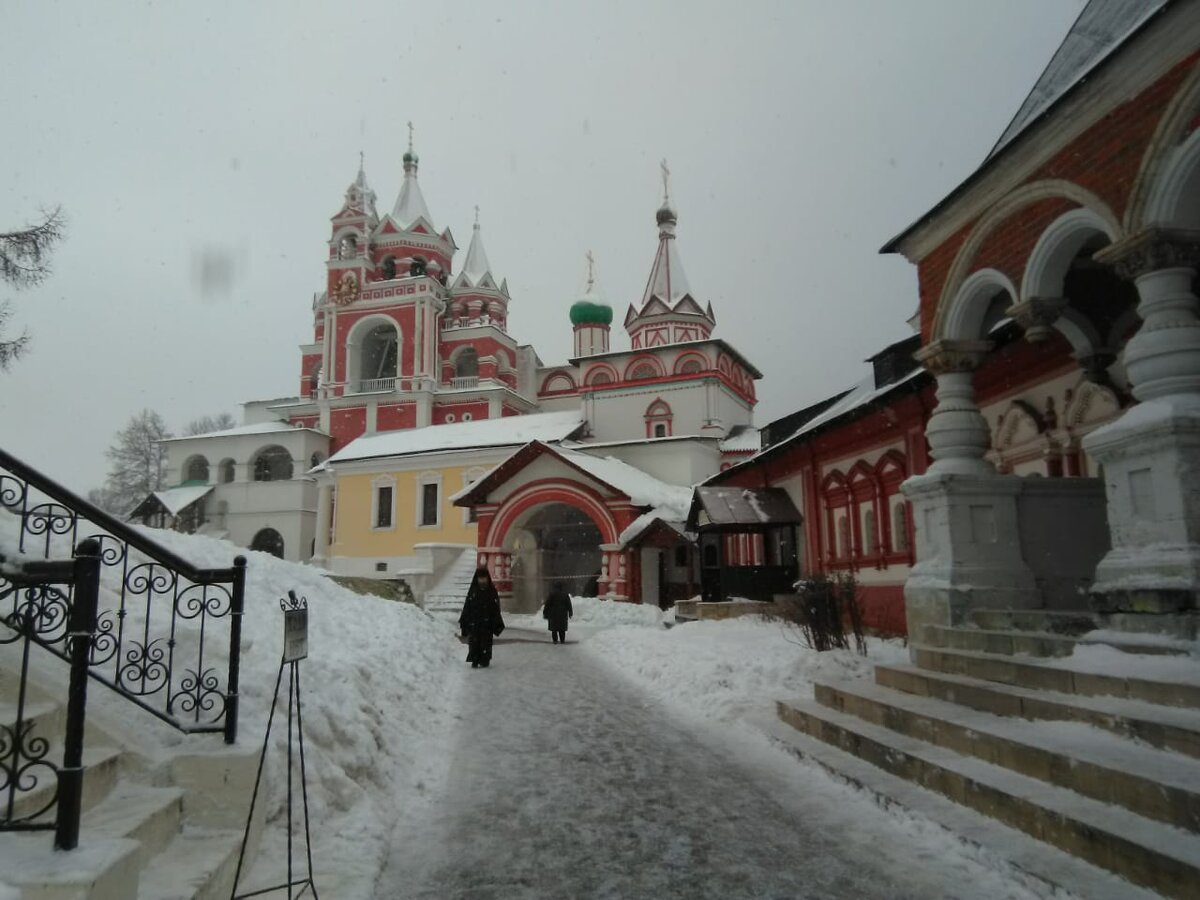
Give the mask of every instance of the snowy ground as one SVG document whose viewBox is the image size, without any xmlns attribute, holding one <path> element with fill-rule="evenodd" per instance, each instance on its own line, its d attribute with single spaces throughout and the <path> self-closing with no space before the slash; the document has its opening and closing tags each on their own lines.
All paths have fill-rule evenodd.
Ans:
<svg viewBox="0 0 1200 900">
<path fill-rule="evenodd" d="M 322 894 L 349 900 L 412 898 L 591 897 L 1028 897 L 1002 864 L 965 848 L 938 828 L 877 806 L 864 795 L 787 756 L 744 722 L 743 715 L 768 709 L 773 696 L 808 695 L 816 676 L 868 677 L 869 663 L 848 653 L 814 654 L 776 623 L 745 620 L 663 627 L 673 619 L 654 608 L 578 599 L 566 646 L 553 646 L 539 616 L 510 616 L 492 668 L 472 671 L 451 626 L 413 607 L 346 592 L 312 569 L 249 552 L 241 741 L 252 748 L 262 736 L 282 645 L 278 598 L 291 587 L 310 602 L 310 656 L 301 667 L 317 884 Z M 224 566 L 240 551 L 225 542 L 154 532 L 154 536 L 199 565 Z M 277 778 L 267 799 L 272 819 L 255 875 L 265 878 L 281 865 L 283 781 Z M 195 739 L 147 725 L 152 752 L 169 753 Z M 97 716 L 129 716 L 128 703 L 107 691 L 91 691 Z M 897 660 L 905 652 L 898 644 L 874 642 L 871 661 Z M 11 518 L 0 513 L 0 546 L 11 545 Z M 284 736 L 279 730 L 273 751 L 281 761 Z"/>
</svg>

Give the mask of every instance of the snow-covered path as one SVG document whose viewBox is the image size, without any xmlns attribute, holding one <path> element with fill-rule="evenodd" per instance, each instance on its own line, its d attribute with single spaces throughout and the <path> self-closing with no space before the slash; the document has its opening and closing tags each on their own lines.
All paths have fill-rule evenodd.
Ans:
<svg viewBox="0 0 1200 900">
<path fill-rule="evenodd" d="M 1020 888 L 969 860 L 946 860 L 890 823 L 854 828 L 828 796 L 813 796 L 759 756 L 775 752 L 759 743 L 743 756 L 740 742 L 716 739 L 682 722 L 577 643 L 554 647 L 544 634 L 509 630 L 498 644 L 492 668 L 464 671 L 455 732 L 447 736 L 446 783 L 418 818 L 401 810 L 390 857 L 378 884 L 377 900 L 472 898 L 656 898 L 924 898 L 977 896 L 982 872 L 989 896 L 1027 897 Z M 879 847 L 880 826 L 893 845 Z M 778 754 L 792 772 L 798 764 Z"/>
</svg>

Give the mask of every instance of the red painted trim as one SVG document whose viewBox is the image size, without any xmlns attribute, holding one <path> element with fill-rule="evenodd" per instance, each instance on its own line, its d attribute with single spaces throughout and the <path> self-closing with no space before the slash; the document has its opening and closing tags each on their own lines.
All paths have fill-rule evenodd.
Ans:
<svg viewBox="0 0 1200 900">
<path fill-rule="evenodd" d="M 486 539 L 480 541 L 479 547 L 502 547 L 508 531 L 518 516 L 534 507 L 553 502 L 565 503 L 587 514 L 600 531 L 604 544 L 615 544 L 619 536 L 616 524 L 600 495 L 585 486 L 556 479 L 543 479 L 527 484 L 503 501 L 488 531 Z"/>
</svg>

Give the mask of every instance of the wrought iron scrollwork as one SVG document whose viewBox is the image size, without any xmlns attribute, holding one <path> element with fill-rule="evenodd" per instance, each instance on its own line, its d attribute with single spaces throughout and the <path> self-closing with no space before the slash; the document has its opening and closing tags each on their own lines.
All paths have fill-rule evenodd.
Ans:
<svg viewBox="0 0 1200 900">
<path fill-rule="evenodd" d="M 223 731 L 228 742 L 236 736 L 237 688 L 240 654 L 240 619 L 244 602 L 244 558 L 238 557 L 228 569 L 199 569 L 137 530 L 103 512 L 0 449 L 0 517 L 12 512 L 19 518 L 18 549 L 29 559 L 68 558 L 80 534 L 93 541 L 100 564 L 99 610 L 87 658 L 89 675 L 182 731 Z M 68 586 L 29 593 L 23 587 L 19 604 L 0 570 L 0 615 L 31 617 L 30 640 L 65 659 L 70 655 L 64 632 L 73 590 Z M 227 658 L 213 654 L 213 640 L 228 648 Z"/>
</svg>

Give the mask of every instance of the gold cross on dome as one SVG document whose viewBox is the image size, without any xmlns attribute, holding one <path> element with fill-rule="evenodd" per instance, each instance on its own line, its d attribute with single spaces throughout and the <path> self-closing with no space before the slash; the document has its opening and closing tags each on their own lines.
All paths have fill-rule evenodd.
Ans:
<svg viewBox="0 0 1200 900">
<path fill-rule="evenodd" d="M 408 133 L 409 131 L 408 140 L 408 149 L 409 153 L 413 153 L 413 132 L 414 128 L 411 120 L 407 122 Z"/>
<path fill-rule="evenodd" d="M 664 195 L 664 205 L 669 204 L 669 181 L 670 171 L 666 159 L 663 158 L 660 164 Z"/>
<path fill-rule="evenodd" d="M 587 292 L 590 292 L 594 283 L 594 259 L 592 251 L 589 249 L 585 256 L 587 263 Z"/>
<path fill-rule="evenodd" d="M 474 212 L 475 218 L 474 223 L 477 228 L 479 225 L 479 213 L 480 209 L 478 205 L 474 205 Z"/>
</svg>

